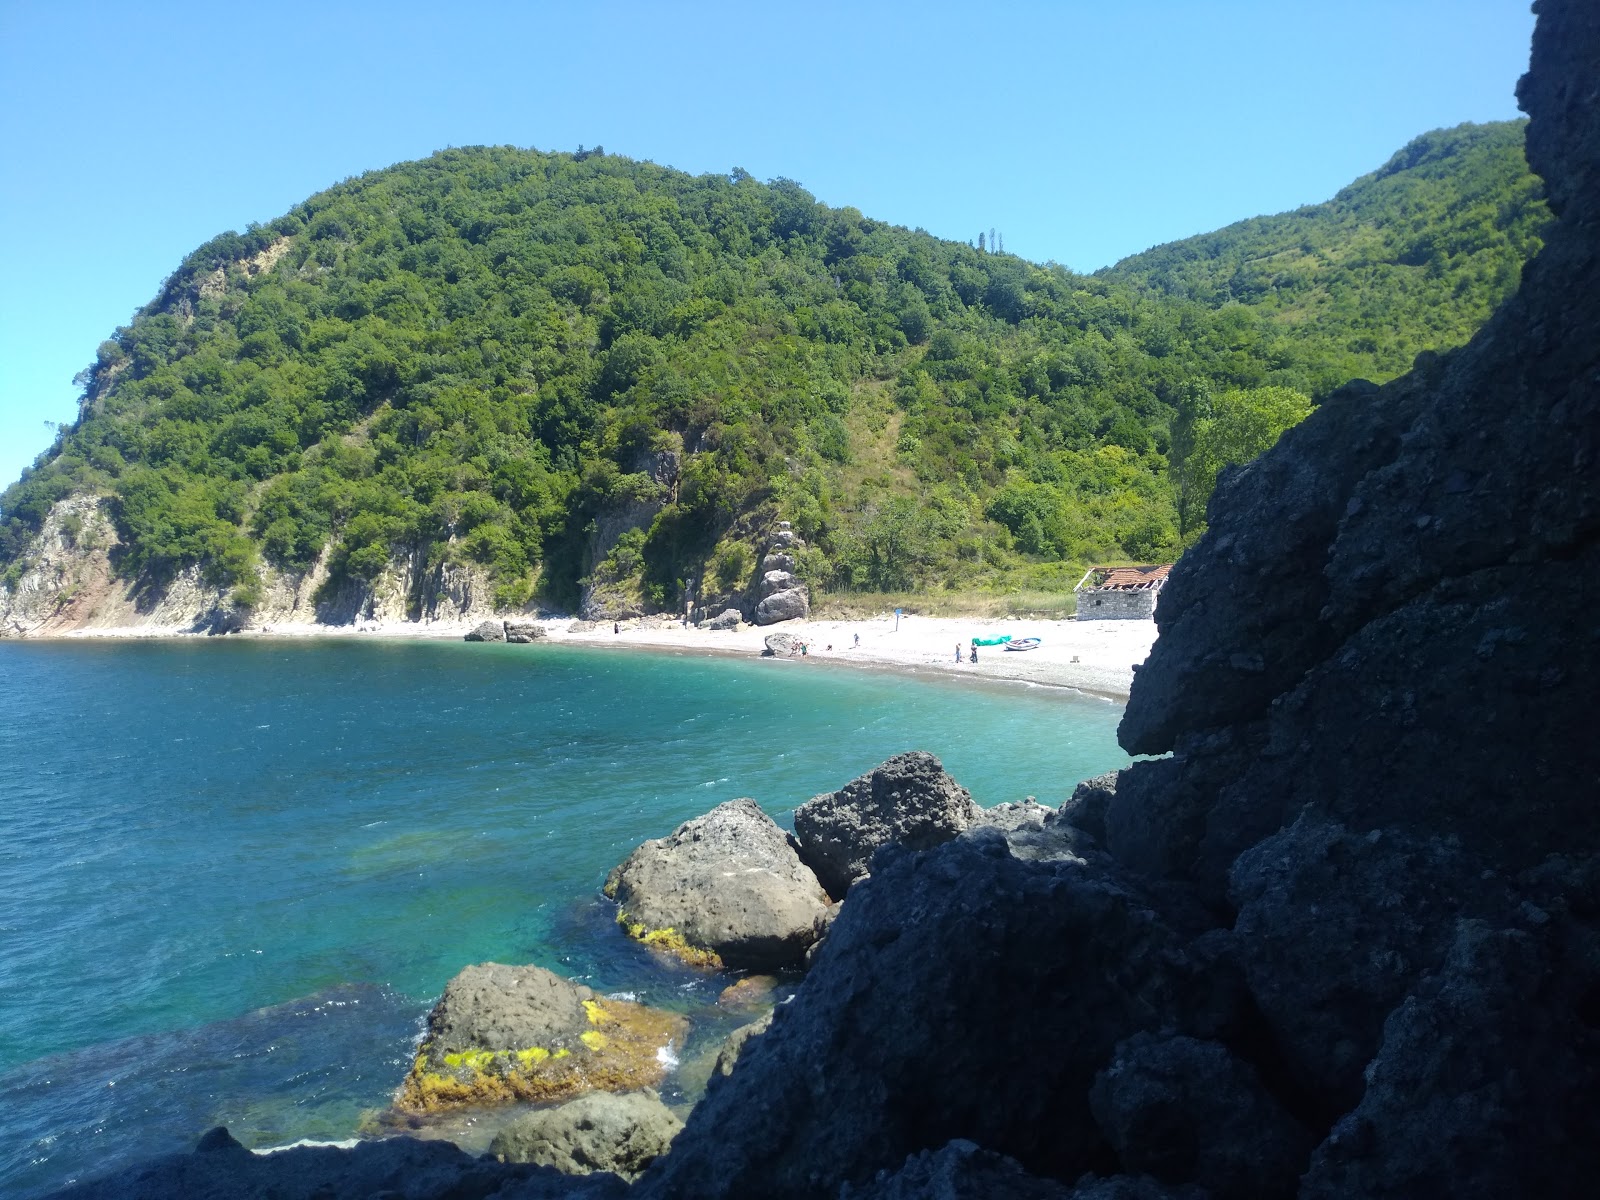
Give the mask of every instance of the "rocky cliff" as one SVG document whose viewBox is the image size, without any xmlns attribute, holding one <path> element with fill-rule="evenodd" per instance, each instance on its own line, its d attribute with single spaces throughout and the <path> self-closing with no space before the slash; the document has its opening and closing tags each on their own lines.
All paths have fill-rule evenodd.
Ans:
<svg viewBox="0 0 1600 1200">
<path fill-rule="evenodd" d="M 461 621 L 494 612 L 492 590 L 485 571 L 475 564 L 441 560 L 422 549 L 398 552 L 373 580 L 349 579 L 330 587 L 326 552 L 304 573 L 285 572 L 259 562 L 253 569 L 254 600 L 247 608 L 237 602 L 238 588 L 208 582 L 199 567 L 189 567 L 170 579 L 124 578 L 115 568 L 121 544 L 105 497 L 85 494 L 65 498 L 52 507 L 30 552 L 0 584 L 0 637 L 49 637 L 78 631 L 142 629 L 158 632 L 228 633 L 249 626 L 436 620 Z"/>
<path fill-rule="evenodd" d="M 1382 388 L 1352 384 L 1254 465 L 1228 475 L 1210 508 L 1211 532 L 1175 569 L 1160 610 L 1161 641 L 1136 682 L 1121 733 L 1128 750 L 1169 755 L 1084 786 L 1043 829 L 979 829 L 922 854 L 886 846 L 844 904 L 798 993 L 693 1112 L 673 1147 L 630 1191 L 638 1197 L 1311 1197 L 1584 1195 L 1600 1165 L 1600 739 L 1600 470 L 1600 10 L 1586 0 L 1543 0 L 1522 102 L 1531 119 L 1527 146 L 1560 221 L 1517 295 L 1468 347 Z M 500 1196 L 549 1185 L 506 1178 Z"/>
</svg>

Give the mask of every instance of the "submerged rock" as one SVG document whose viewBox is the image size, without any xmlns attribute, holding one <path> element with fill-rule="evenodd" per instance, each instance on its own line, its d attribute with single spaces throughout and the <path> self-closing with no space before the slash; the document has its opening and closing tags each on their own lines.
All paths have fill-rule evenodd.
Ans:
<svg viewBox="0 0 1600 1200">
<path fill-rule="evenodd" d="M 619 903 L 618 920 L 632 937 L 698 965 L 765 970 L 799 965 L 815 937 L 814 924 L 829 902 L 812 871 L 802 863 L 787 835 L 750 798 L 726 802 L 707 814 L 685 823 L 667 837 L 645 842 L 609 875 L 604 892 Z"/>
<path fill-rule="evenodd" d="M 457 1106 L 518 1100 L 547 1102 L 597 1090 L 628 1091 L 657 1085 L 666 1071 L 662 1049 L 682 1040 L 688 1024 L 681 1016 L 628 1001 L 598 998 L 591 990 L 538 967 L 487 963 L 469 967 L 452 979 L 428 1019 L 428 1032 L 396 1100 L 396 1108 L 405 1112 L 430 1112 Z"/>
<path fill-rule="evenodd" d="M 879 847 L 892 843 L 916 850 L 928 849 L 956 837 L 983 814 L 968 792 L 944 771 L 939 759 L 925 752 L 915 751 L 895 756 L 835 792 L 818 795 L 795 810 L 795 832 L 803 858 L 832 896 L 841 898 L 854 882 L 866 876 L 871 856 Z"/>
<path fill-rule="evenodd" d="M 507 640 L 506 630 L 503 622 L 498 620 L 485 620 L 476 626 L 465 635 L 463 640 L 471 642 L 503 642 Z"/>
<path fill-rule="evenodd" d="M 606 1171 L 631 1180 L 667 1151 L 683 1124 L 652 1090 L 623 1094 L 594 1094 L 517 1118 L 496 1135 L 488 1152 L 503 1162 L 532 1163 L 554 1168 L 572 1176 Z"/>
<path fill-rule="evenodd" d="M 773 1021 L 775 1010 L 771 1010 L 759 1019 L 737 1028 L 729 1034 L 718 1051 L 713 1068 L 715 1074 L 725 1076 L 732 1074 L 741 1054 L 750 1040 L 767 1032 Z"/>
</svg>

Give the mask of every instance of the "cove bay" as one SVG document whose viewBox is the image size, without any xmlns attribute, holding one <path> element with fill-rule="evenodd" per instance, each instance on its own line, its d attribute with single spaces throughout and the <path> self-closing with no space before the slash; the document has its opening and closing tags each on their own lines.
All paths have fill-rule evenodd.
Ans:
<svg viewBox="0 0 1600 1200">
<path fill-rule="evenodd" d="M 727 980 L 668 966 L 623 935 L 599 890 L 606 873 L 637 845 L 734 796 L 751 796 L 776 819 L 902 750 L 929 748 L 985 807 L 1031 795 L 1055 807 L 1078 780 L 1127 765 L 1114 737 L 1121 706 L 1065 690 L 925 679 L 818 664 L 543 645 L 260 640 L 0 645 L 0 796 L 7 831 L 0 862 L 0 1192 L 29 1196 L 139 1157 L 186 1148 L 202 1130 L 223 1123 L 248 1146 L 354 1136 L 365 1113 L 384 1107 L 407 1070 L 426 1011 L 450 976 L 472 962 L 536 963 L 605 991 L 626 992 L 691 1014 L 710 1007 Z"/>
</svg>

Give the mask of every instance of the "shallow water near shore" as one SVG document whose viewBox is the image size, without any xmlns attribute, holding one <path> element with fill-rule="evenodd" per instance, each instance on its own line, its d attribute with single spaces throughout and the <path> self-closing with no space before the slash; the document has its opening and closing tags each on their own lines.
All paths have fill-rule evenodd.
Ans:
<svg viewBox="0 0 1600 1200">
<path fill-rule="evenodd" d="M 176 642 L 0 644 L 0 651 L 0 1191 L 31 1197 L 143 1156 L 187 1148 L 204 1129 L 223 1122 L 248 1146 L 353 1135 L 364 1111 L 382 1107 L 405 1072 L 426 1010 L 453 973 L 474 961 L 534 962 L 598 987 L 689 1012 L 707 1039 L 738 1022 L 713 1008 L 726 978 L 673 969 L 621 937 L 598 890 L 606 872 L 636 845 L 733 796 L 752 795 L 784 825 L 791 808 L 905 749 L 932 749 L 985 806 L 1030 795 L 1056 806 L 1077 780 L 1127 763 L 1114 738 L 1120 706 L 1063 691 L 994 687 L 790 663 L 564 647 L 428 643 Z"/>
</svg>

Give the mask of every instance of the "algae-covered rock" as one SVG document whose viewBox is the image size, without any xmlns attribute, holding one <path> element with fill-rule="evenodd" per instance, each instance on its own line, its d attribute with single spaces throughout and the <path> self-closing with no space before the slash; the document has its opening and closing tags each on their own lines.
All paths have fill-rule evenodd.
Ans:
<svg viewBox="0 0 1600 1200">
<path fill-rule="evenodd" d="M 936 757 L 923 751 L 898 754 L 835 792 L 818 795 L 795 810 L 795 831 L 802 857 L 832 896 L 841 898 L 853 883 L 866 876 L 872 853 L 890 842 L 915 850 L 928 849 L 954 838 L 983 815 L 965 788 L 948 775 Z"/>
<path fill-rule="evenodd" d="M 606 1171 L 631 1180 L 667 1150 L 683 1124 L 652 1090 L 618 1095 L 598 1093 L 520 1117 L 501 1130 L 490 1145 L 489 1153 L 504 1162 L 541 1164 L 575 1175 Z"/>
<path fill-rule="evenodd" d="M 788 837 L 751 799 L 737 799 L 679 827 L 671 836 L 645 842 L 610 874 L 604 892 L 619 903 L 618 919 L 630 936 L 696 965 L 765 970 L 800 964 L 814 937 L 815 919 L 829 903 L 814 875 L 800 860 Z"/>
<path fill-rule="evenodd" d="M 683 1039 L 688 1023 L 679 1015 L 627 1001 L 605 999 L 542 968 L 488 963 L 466 968 L 450 982 L 429 1017 L 427 1035 L 395 1102 L 405 1112 L 430 1112 L 461 1105 L 512 1101 L 553 1101 L 593 1091 L 630 1091 L 658 1084 L 666 1071 L 661 1049 Z"/>
</svg>

